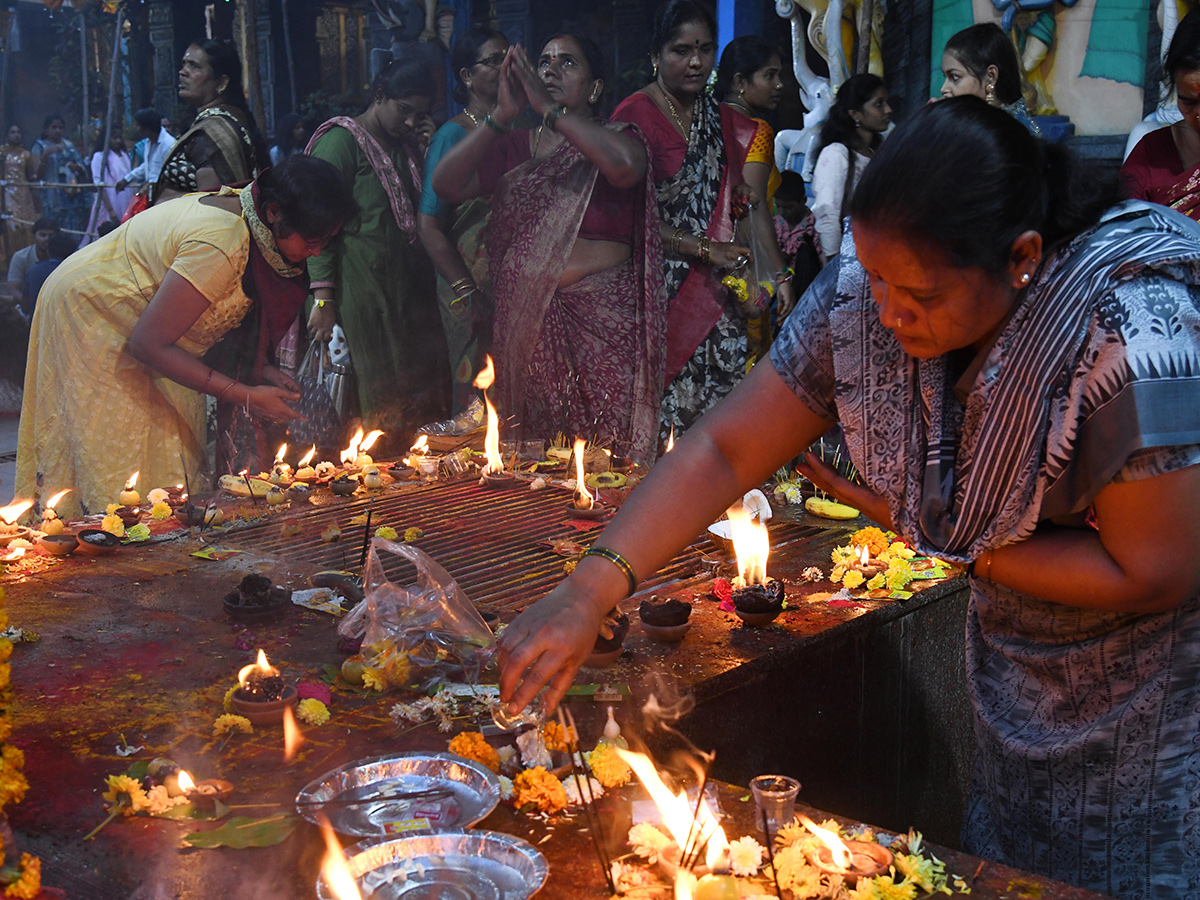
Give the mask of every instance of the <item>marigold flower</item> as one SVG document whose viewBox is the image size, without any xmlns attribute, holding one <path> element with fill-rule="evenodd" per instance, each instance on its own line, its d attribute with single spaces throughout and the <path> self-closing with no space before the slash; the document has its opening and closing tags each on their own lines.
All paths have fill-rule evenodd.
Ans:
<svg viewBox="0 0 1200 900">
<path fill-rule="evenodd" d="M 106 506 L 106 515 L 111 515 L 115 514 L 117 510 L 122 506 L 118 503 L 111 503 Z"/>
<path fill-rule="evenodd" d="M 541 729 L 543 742 L 548 750 L 558 752 L 567 752 L 570 744 L 577 744 L 577 736 L 574 730 L 569 728 L 566 733 L 559 722 L 551 721 L 543 725 Z"/>
<path fill-rule="evenodd" d="M 41 892 L 41 859 L 28 853 L 22 853 L 20 862 L 21 872 L 19 879 L 5 888 L 5 896 L 17 900 L 34 900 Z"/>
<path fill-rule="evenodd" d="M 868 590 L 874 590 L 885 587 L 886 583 L 886 576 L 882 573 L 877 573 L 867 582 L 866 586 Z"/>
<path fill-rule="evenodd" d="M 152 518 L 156 520 L 164 520 L 170 518 L 173 512 L 170 504 L 165 501 L 156 502 L 152 505 L 150 513 Z"/>
<path fill-rule="evenodd" d="M 300 720 L 309 725 L 318 726 L 325 724 L 330 719 L 330 714 L 325 704 L 319 700 L 310 698 L 299 701 L 297 709 L 297 715 Z"/>
<path fill-rule="evenodd" d="M 117 537 L 124 537 L 125 531 L 124 524 L 121 518 L 115 514 L 105 515 L 101 523 L 100 529 Z"/>
<path fill-rule="evenodd" d="M 842 583 L 846 588 L 853 589 L 859 587 L 864 583 L 865 579 L 864 575 L 860 571 L 852 569 L 847 571 L 843 576 Z"/>
<path fill-rule="evenodd" d="M 886 534 L 876 526 L 869 526 L 858 530 L 850 538 L 850 546 L 867 546 L 872 556 L 878 556 L 888 549 L 890 543 Z"/>
<path fill-rule="evenodd" d="M 500 769 L 500 760 L 498 752 L 489 744 L 480 732 L 464 732 L 455 736 L 449 743 L 449 751 L 465 758 L 476 761 L 492 771 L 498 773 Z"/>
<path fill-rule="evenodd" d="M 235 731 L 247 734 L 253 734 L 253 726 L 249 719 L 241 715 L 225 714 L 216 719 L 213 724 L 213 737 L 220 737 Z"/>
<path fill-rule="evenodd" d="M 165 489 L 159 488 L 153 488 L 147 495 L 147 502 L 153 505 L 162 502 L 167 502 L 169 499 L 169 494 Z"/>
<path fill-rule="evenodd" d="M 422 529 L 418 527 L 409 527 L 404 532 L 404 542 L 412 542 L 417 540 L 424 536 L 424 533 Z"/>
<path fill-rule="evenodd" d="M 6 662 L 10 657 L 13 651 L 13 644 L 11 640 L 7 638 L 0 638 L 0 662 Z"/>
<path fill-rule="evenodd" d="M 398 532 L 393 528 L 389 526 L 381 526 L 375 531 L 375 536 L 386 540 L 393 541 L 397 540 L 398 536 Z"/>
<path fill-rule="evenodd" d="M 234 695 L 239 688 L 239 685 L 234 685 L 227 690 L 223 698 L 222 707 L 225 713 L 233 713 L 233 705 L 232 700 Z"/>
<path fill-rule="evenodd" d="M 530 804 L 536 806 L 541 812 L 557 812 L 567 807 L 567 797 L 562 784 L 542 766 L 520 772 L 513 781 L 516 792 L 516 803 L 519 808 Z"/>
<path fill-rule="evenodd" d="M 380 670 L 369 667 L 364 667 L 362 672 L 363 678 L 363 684 L 366 688 L 377 691 L 382 692 L 387 689 L 387 681 L 383 674 Z"/>
<path fill-rule="evenodd" d="M 896 883 L 891 875 L 881 875 L 868 879 L 860 879 L 857 884 L 855 896 L 857 900 L 915 900 L 919 893 L 918 886 L 914 883 L 906 880 Z"/>
<path fill-rule="evenodd" d="M 611 744 L 600 744 L 592 751 L 584 755 L 587 763 L 593 774 L 605 788 L 613 788 L 623 786 L 630 781 L 632 774 L 630 767 L 618 756 Z"/>
<path fill-rule="evenodd" d="M 131 777 L 123 774 L 107 776 L 106 781 L 109 789 L 101 796 L 110 803 L 109 810 L 114 813 L 119 807 L 124 816 L 133 816 L 148 806 L 149 798 L 139 782 Z"/>
</svg>

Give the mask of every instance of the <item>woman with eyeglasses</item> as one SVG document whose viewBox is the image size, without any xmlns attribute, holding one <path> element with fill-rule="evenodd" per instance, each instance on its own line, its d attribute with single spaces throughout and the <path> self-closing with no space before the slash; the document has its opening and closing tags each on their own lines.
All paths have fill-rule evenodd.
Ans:
<svg viewBox="0 0 1200 900">
<path fill-rule="evenodd" d="M 490 344 L 492 316 L 486 253 L 482 237 L 490 209 L 485 199 L 477 197 L 456 206 L 440 198 L 433 187 L 433 173 L 442 157 L 479 125 L 496 104 L 501 68 L 510 43 L 499 31 L 476 27 L 455 42 L 451 60 L 457 81 L 453 98 L 466 109 L 445 123 L 434 135 L 425 159 L 424 182 L 418 214 L 418 232 L 438 274 L 437 285 L 439 307 L 446 338 L 452 378 L 452 413 L 465 410 L 474 394 L 472 384 Z"/>
<path fill-rule="evenodd" d="M 485 235 L 495 304 L 494 351 L 501 413 L 518 418 L 526 438 L 552 438 L 559 432 L 599 437 L 618 454 L 645 460 L 654 456 L 658 409 L 662 387 L 665 309 L 658 228 L 644 142 L 628 124 L 605 122 L 594 115 L 604 87 L 603 58 L 593 41 L 576 34 L 559 34 L 547 41 L 534 64 L 519 45 L 510 49 L 501 67 L 497 108 L 443 158 L 433 176 L 440 196 L 459 202 L 476 195 L 489 196 L 493 214 Z M 528 104 L 543 124 L 531 130 L 512 130 L 515 119 Z"/>
</svg>

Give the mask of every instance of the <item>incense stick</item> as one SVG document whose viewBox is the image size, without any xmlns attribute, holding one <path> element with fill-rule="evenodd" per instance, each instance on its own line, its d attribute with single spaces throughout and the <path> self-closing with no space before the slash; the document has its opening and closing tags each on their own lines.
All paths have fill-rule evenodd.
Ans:
<svg viewBox="0 0 1200 900">
<path fill-rule="evenodd" d="M 189 531 L 189 537 L 195 537 L 191 520 L 191 516 L 188 510 L 189 505 L 194 506 L 194 502 L 187 473 L 187 468 L 182 451 L 180 454 L 180 460 L 186 494 L 187 498 L 183 505 L 184 512 Z M 204 523 L 204 517 L 202 514 L 201 519 L 201 531 Z"/>
<path fill-rule="evenodd" d="M 369 545 L 371 521 L 373 510 L 374 497 L 372 497 L 368 505 L 363 542 L 360 558 L 360 571 L 365 565 Z"/>
<path fill-rule="evenodd" d="M 769 819 L 766 808 L 761 810 L 764 831 L 769 862 L 771 866 L 773 879 L 777 897 L 781 898 L 782 896 L 775 867 L 772 843 L 772 838 L 769 828 Z"/>
<path fill-rule="evenodd" d="M 253 504 L 257 505 L 258 501 L 254 494 L 254 493 L 247 471 L 243 471 L 241 474 L 249 492 Z"/>
<path fill-rule="evenodd" d="M 687 854 L 688 861 L 686 867 L 690 870 L 698 860 L 699 853 L 706 842 L 713 835 L 703 836 L 703 827 L 696 835 L 696 840 L 690 852 L 688 852 L 688 844 L 692 843 L 692 832 L 699 820 L 699 808 L 704 799 L 704 795 L 709 777 L 709 772 L 713 758 L 709 756 L 700 786 L 695 808 L 684 849 Z M 704 842 L 699 841 L 704 836 Z"/>
<path fill-rule="evenodd" d="M 618 893 L 612 874 L 610 861 L 603 847 L 601 825 L 598 813 L 594 808 L 595 798 L 590 785 L 590 772 L 585 768 L 582 783 L 580 777 L 580 761 L 582 757 L 578 748 L 578 734 L 573 717 L 560 706 L 558 712 L 560 726 L 563 730 L 571 761 L 572 775 L 589 826 L 588 831 L 608 887 L 613 894 Z"/>
</svg>

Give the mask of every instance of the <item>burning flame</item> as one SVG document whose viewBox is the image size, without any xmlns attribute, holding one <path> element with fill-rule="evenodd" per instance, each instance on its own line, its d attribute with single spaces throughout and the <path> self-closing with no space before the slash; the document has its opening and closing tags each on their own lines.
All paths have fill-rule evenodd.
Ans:
<svg viewBox="0 0 1200 900">
<path fill-rule="evenodd" d="M 340 461 L 345 464 L 352 465 L 357 456 L 359 451 L 359 447 L 362 442 L 364 435 L 363 429 L 359 426 L 346 449 L 340 452 Z"/>
<path fill-rule="evenodd" d="M 422 434 L 410 449 L 410 453 L 413 453 L 422 455 L 428 453 L 428 435 Z"/>
<path fill-rule="evenodd" d="M 270 675 L 276 674 L 276 670 L 270 665 L 264 651 L 259 648 L 256 663 L 242 667 L 239 671 L 238 677 L 239 685 L 244 687 L 251 674 L 257 671 L 264 677 Z"/>
<path fill-rule="evenodd" d="M 339 900 L 362 900 L 362 895 L 351 872 L 343 851 L 328 821 L 323 818 L 320 825 L 326 844 L 326 854 L 322 864 L 321 875 L 330 890 L 331 895 Z"/>
<path fill-rule="evenodd" d="M 499 451 L 499 430 L 498 417 L 495 408 L 487 394 L 487 390 L 495 381 L 495 372 L 493 362 L 488 354 L 486 367 L 480 371 L 474 382 L 474 386 L 483 391 L 487 414 L 487 429 L 485 439 L 485 451 L 487 459 L 487 464 L 483 471 L 484 474 L 495 474 L 503 471 L 503 464 Z"/>
<path fill-rule="evenodd" d="M 303 468 L 309 464 L 315 455 L 315 444 L 310 449 L 298 462 L 298 468 Z"/>
<path fill-rule="evenodd" d="M 128 491 L 133 489 L 136 485 L 141 470 L 137 471 L 134 471 L 126 483 L 125 482 L 124 490 Z"/>
<path fill-rule="evenodd" d="M 804 826 L 830 849 L 834 865 L 838 868 L 847 870 L 851 867 L 852 857 L 850 850 L 834 832 L 817 825 L 805 815 L 801 813 L 797 816 Z"/>
<path fill-rule="evenodd" d="M 686 792 L 672 793 L 662 780 L 649 757 L 644 754 L 624 750 L 614 746 L 614 750 L 632 769 L 650 796 L 662 816 L 664 824 L 685 857 L 707 842 L 706 863 L 711 869 L 727 865 L 729 845 L 724 832 L 708 804 L 707 797 L 700 801 L 698 811 L 695 804 L 687 798 Z"/>
<path fill-rule="evenodd" d="M 752 522 L 750 513 L 739 503 L 728 510 L 728 516 L 731 526 L 731 535 L 737 559 L 739 587 L 766 583 L 766 565 L 770 547 L 769 534 L 764 524 Z"/>
<path fill-rule="evenodd" d="M 672 425 L 670 429 L 668 440 L 664 452 L 664 454 L 672 451 L 674 446 L 674 430 Z"/>
<path fill-rule="evenodd" d="M 283 442 L 276 453 L 275 460 L 276 464 L 283 462 L 288 448 L 287 442 Z"/>
<path fill-rule="evenodd" d="M 196 786 L 194 781 L 190 775 L 186 770 L 181 769 L 178 773 L 177 778 L 179 789 L 185 794 L 194 790 Z"/>
<path fill-rule="evenodd" d="M 857 558 L 857 562 L 861 565 L 866 566 L 870 564 L 869 546 L 864 545 L 859 548 L 856 554 Z"/>
<path fill-rule="evenodd" d="M 594 499 L 586 485 L 584 465 L 584 455 L 587 443 L 581 438 L 576 438 L 573 446 L 576 468 L 576 490 L 574 503 L 577 508 L 584 510 L 591 509 L 594 504 Z"/>
<path fill-rule="evenodd" d="M 34 500 L 25 500 L 23 501 L 16 501 L 10 505 L 0 508 L 0 519 L 3 519 L 4 523 L 11 526 L 27 511 L 33 506 Z"/>
<path fill-rule="evenodd" d="M 68 493 L 74 489 L 70 488 L 67 488 L 53 495 L 48 501 L 46 505 L 46 510 L 53 510 L 57 503 Z"/>
<path fill-rule="evenodd" d="M 297 724 L 290 706 L 284 708 L 283 723 L 284 745 L 284 762 L 289 763 L 305 740 Z"/>
<path fill-rule="evenodd" d="M 374 430 L 368 434 L 362 442 L 359 448 L 359 453 L 366 453 L 383 434 L 382 430 Z"/>
</svg>

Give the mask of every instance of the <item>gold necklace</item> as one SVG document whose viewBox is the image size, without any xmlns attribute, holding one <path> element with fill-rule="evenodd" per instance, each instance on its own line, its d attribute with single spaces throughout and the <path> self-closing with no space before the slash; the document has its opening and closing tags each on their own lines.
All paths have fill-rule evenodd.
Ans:
<svg viewBox="0 0 1200 900">
<path fill-rule="evenodd" d="M 680 117 L 677 109 L 669 95 L 661 85 L 656 81 L 656 86 L 658 86 L 663 98 L 667 104 L 670 112 L 677 124 L 680 130 L 685 137 L 690 136 L 690 128 L 685 128 Z"/>
<path fill-rule="evenodd" d="M 469 111 L 469 109 L 464 108 L 463 112 L 472 122 L 475 127 L 478 127 L 480 123 L 474 114 Z"/>
<path fill-rule="evenodd" d="M 535 137 L 533 149 L 531 155 L 532 158 L 536 159 L 538 148 L 540 144 L 540 138 L 544 126 L 538 125 L 535 131 Z"/>
</svg>

